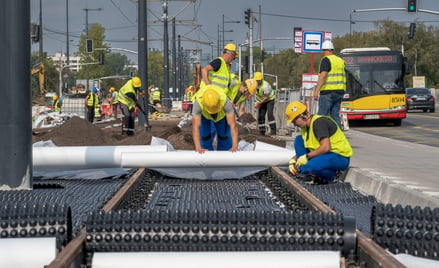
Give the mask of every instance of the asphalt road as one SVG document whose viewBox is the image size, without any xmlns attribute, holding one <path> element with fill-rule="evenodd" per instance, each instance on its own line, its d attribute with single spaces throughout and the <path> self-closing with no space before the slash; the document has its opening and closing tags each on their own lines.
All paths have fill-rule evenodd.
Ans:
<svg viewBox="0 0 439 268">
<path fill-rule="evenodd" d="M 432 146 L 439 147 L 439 113 L 436 107 L 436 113 L 424 113 L 421 111 L 408 111 L 407 118 L 402 121 L 402 125 L 398 127 L 388 123 L 376 121 L 354 122 L 350 122 L 350 128 L 356 130 L 371 134 L 394 139 Z"/>
</svg>

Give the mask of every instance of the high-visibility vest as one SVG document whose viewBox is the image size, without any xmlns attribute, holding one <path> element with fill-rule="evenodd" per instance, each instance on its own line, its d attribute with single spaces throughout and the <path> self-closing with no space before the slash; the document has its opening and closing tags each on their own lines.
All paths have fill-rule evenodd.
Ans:
<svg viewBox="0 0 439 268">
<path fill-rule="evenodd" d="M 216 71 L 209 71 L 208 77 L 211 84 L 219 87 L 223 89 L 225 94 L 227 94 L 230 81 L 230 72 L 226 62 L 225 61 L 221 56 L 216 59 L 220 59 L 221 63 L 221 64 L 220 68 Z M 201 80 L 200 88 L 206 86 L 205 82 Z"/>
<path fill-rule="evenodd" d="M 95 107 L 98 102 L 98 95 L 92 92 L 91 93 L 90 91 L 89 96 L 87 100 L 87 106 L 90 107 Z"/>
<path fill-rule="evenodd" d="M 331 69 L 328 73 L 326 78 L 320 90 L 320 91 L 331 90 L 346 90 L 346 83 L 345 64 L 343 59 L 335 55 L 331 55 L 327 56 L 324 56 L 329 59 L 331 65 Z"/>
<path fill-rule="evenodd" d="M 264 80 L 262 80 L 262 82 L 260 86 L 258 88 L 255 95 L 256 97 L 256 101 L 259 102 L 265 97 L 264 90 L 265 86 L 270 87 L 270 93 L 267 101 L 274 100 L 275 98 L 275 91 L 271 89 L 271 87 L 269 83 Z"/>
<path fill-rule="evenodd" d="M 157 90 L 153 92 L 153 101 L 160 101 L 161 97 L 161 92 L 158 90 Z"/>
<path fill-rule="evenodd" d="M 133 93 L 136 97 L 137 92 L 136 91 L 132 85 L 131 80 L 130 80 L 126 82 L 119 91 L 118 97 L 118 101 L 123 104 L 125 105 L 130 109 L 134 108 L 136 104 L 135 101 L 127 96 L 128 93 Z"/>
<path fill-rule="evenodd" d="M 118 102 L 118 92 L 116 91 L 117 92 L 113 92 L 112 97 L 113 97 L 112 104 L 117 104 Z"/>
<path fill-rule="evenodd" d="M 246 99 L 246 95 L 244 94 L 243 93 L 235 103 L 235 99 L 237 95 L 239 92 L 241 84 L 242 84 L 237 75 L 232 73 L 231 76 L 231 81 L 228 94 L 227 95 L 232 102 L 233 103 L 236 105 L 241 103 L 245 101 Z"/>
<path fill-rule="evenodd" d="M 319 118 L 323 117 L 327 118 L 333 122 L 337 126 L 337 130 L 333 135 L 329 137 L 330 141 L 330 152 L 336 153 L 345 157 L 350 157 L 354 154 L 351 146 L 342 131 L 337 125 L 335 121 L 329 116 L 313 115 L 311 119 L 311 123 L 308 132 L 306 128 L 301 128 L 301 135 L 304 141 L 305 148 L 310 149 L 308 150 L 313 151 L 320 147 L 320 142 L 316 137 L 314 131 L 314 122 Z"/>
</svg>

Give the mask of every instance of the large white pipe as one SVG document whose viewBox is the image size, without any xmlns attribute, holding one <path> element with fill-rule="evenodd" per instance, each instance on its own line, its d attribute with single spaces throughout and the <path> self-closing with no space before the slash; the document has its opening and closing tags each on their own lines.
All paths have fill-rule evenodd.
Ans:
<svg viewBox="0 0 439 268">
<path fill-rule="evenodd" d="M 289 160 L 295 154 L 291 151 L 283 149 L 276 151 L 272 150 L 260 151 L 240 151 L 236 152 L 222 151 L 208 151 L 202 154 L 192 151 L 160 152 L 144 152 L 122 153 L 122 168 L 128 168 L 140 167 L 151 168 L 165 168 L 188 167 L 249 167 L 253 166 L 266 167 L 272 166 L 287 165 Z"/>
<path fill-rule="evenodd" d="M 339 268 L 341 259 L 339 252 L 333 251 L 287 251 L 278 252 L 274 251 L 270 252 L 241 252 L 139 252 L 117 253 L 94 253 L 92 263 L 92 268 L 117 268 L 121 267 L 130 268 L 141 268 L 145 267 L 158 268 L 226 268 L 265 268 L 269 267 L 284 268 Z"/>
<path fill-rule="evenodd" d="M 47 171 L 62 170 L 88 169 L 109 168 L 121 168 L 122 155 L 123 153 L 144 152 L 164 152 L 168 149 L 166 145 L 146 145 L 138 146 L 132 145 L 134 146 L 73 146 L 51 147 L 33 147 L 33 166 L 35 170 L 49 170 Z"/>
<path fill-rule="evenodd" d="M 4 238 L 0 239 L 0 267 L 29 268 L 40 267 L 44 267 L 50 263 L 56 256 L 56 238 L 52 237 L 46 238 Z"/>
</svg>

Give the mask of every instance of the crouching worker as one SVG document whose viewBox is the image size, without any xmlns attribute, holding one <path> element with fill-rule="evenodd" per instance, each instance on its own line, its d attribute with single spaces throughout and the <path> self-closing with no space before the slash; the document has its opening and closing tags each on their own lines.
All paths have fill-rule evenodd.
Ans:
<svg viewBox="0 0 439 268">
<path fill-rule="evenodd" d="M 238 151 L 238 129 L 232 104 L 222 89 L 213 85 L 208 85 L 199 90 L 194 97 L 192 116 L 192 132 L 195 149 L 198 153 L 203 153 L 208 150 L 214 150 L 213 143 L 215 136 L 217 136 L 217 151 L 224 151 L 228 150 L 234 152 Z"/>
<path fill-rule="evenodd" d="M 308 113 L 306 106 L 297 100 L 289 104 L 285 111 L 288 123 L 292 123 L 301 129 L 300 134 L 294 139 L 294 147 L 296 154 L 289 162 L 289 170 L 293 175 L 302 174 L 308 178 L 312 179 L 314 183 L 326 183 L 334 181 L 341 172 L 348 169 L 353 150 L 343 132 L 334 120 L 328 116 L 315 115 Z"/>
</svg>

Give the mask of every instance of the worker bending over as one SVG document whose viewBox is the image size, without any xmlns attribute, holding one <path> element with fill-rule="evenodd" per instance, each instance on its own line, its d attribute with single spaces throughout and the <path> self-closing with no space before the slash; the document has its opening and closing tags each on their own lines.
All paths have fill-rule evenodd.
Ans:
<svg viewBox="0 0 439 268">
<path fill-rule="evenodd" d="M 222 88 L 212 85 L 203 87 L 195 96 L 194 99 L 192 117 L 192 132 L 195 149 L 198 153 L 203 153 L 208 150 L 214 150 L 213 143 L 215 136 L 217 136 L 217 150 L 222 151 L 230 150 L 235 153 L 238 149 L 238 129 L 234 112 L 231 101 L 227 97 Z"/>
<path fill-rule="evenodd" d="M 141 83 L 141 79 L 138 77 L 133 77 L 132 79 L 127 81 L 123 87 L 119 90 L 118 99 L 123 116 L 122 123 L 122 135 L 130 136 L 134 135 L 135 107 L 137 106 L 142 113 L 147 117 L 147 112 L 143 110 L 137 99 L 137 95 L 140 94 L 141 96 L 145 93 L 141 88 L 142 84 Z"/>
<path fill-rule="evenodd" d="M 232 102 L 234 108 L 238 107 L 238 115 L 241 116 L 245 113 L 245 100 L 250 98 L 251 96 L 255 94 L 257 86 L 257 82 L 253 79 L 248 79 L 243 82 L 240 81 L 238 76 L 232 73 L 231 78 L 231 83 L 229 87 L 229 91 L 227 95 Z"/>
<path fill-rule="evenodd" d="M 285 111 L 288 123 L 292 123 L 301 128 L 300 134 L 294 139 L 294 147 L 296 154 L 289 162 L 289 170 L 293 175 L 302 174 L 313 180 L 314 183 L 325 183 L 332 182 L 343 171 L 349 168 L 350 158 L 353 154 L 352 148 L 343 132 L 334 120 L 330 116 L 315 115 L 308 113 L 306 106 L 297 100 L 289 104 Z"/>
</svg>

